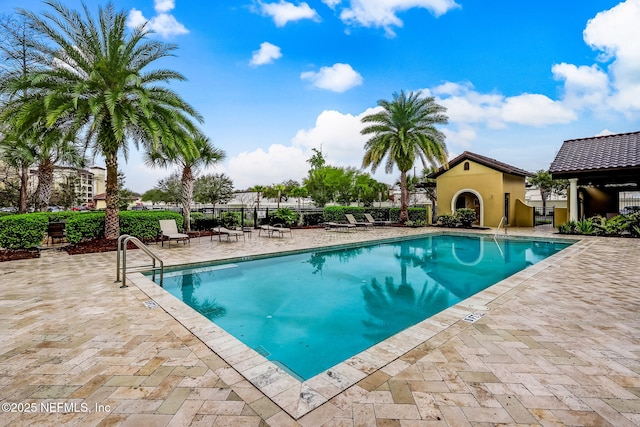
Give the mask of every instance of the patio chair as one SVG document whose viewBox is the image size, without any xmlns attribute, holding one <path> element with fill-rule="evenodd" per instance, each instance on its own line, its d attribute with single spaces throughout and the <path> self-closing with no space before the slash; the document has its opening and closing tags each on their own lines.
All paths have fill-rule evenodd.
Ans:
<svg viewBox="0 0 640 427">
<path fill-rule="evenodd" d="M 179 241 L 181 240 L 186 246 L 186 242 L 190 242 L 190 238 L 187 234 L 181 233 L 178 231 L 176 222 L 173 218 L 169 220 L 159 220 L 159 223 L 161 231 L 161 235 L 162 247 L 164 244 L 165 238 L 169 242 L 169 249 L 171 240 Z"/>
<path fill-rule="evenodd" d="M 349 224 L 353 224 L 357 227 L 363 227 L 366 229 L 373 226 L 373 224 L 369 222 L 358 222 L 352 214 L 345 214 L 345 218 L 346 217 Z"/>
<path fill-rule="evenodd" d="M 231 230 L 221 226 L 220 226 L 213 228 L 213 231 L 217 233 L 219 238 L 220 242 L 223 235 L 227 237 L 227 241 L 230 241 L 230 236 L 235 236 L 237 242 L 239 240 L 239 236 L 243 236 L 243 240 L 246 240 L 244 231 L 238 230 Z M 211 236 L 211 241 L 213 238 L 213 233 Z"/>
<path fill-rule="evenodd" d="M 325 230 L 331 230 L 335 229 L 337 231 L 343 230 L 349 232 L 347 231 L 355 230 L 357 225 L 345 223 L 325 222 L 324 224 Z"/>
<path fill-rule="evenodd" d="M 49 222 L 47 229 L 47 246 L 49 243 L 49 239 L 51 239 L 51 243 L 55 245 L 55 238 L 60 242 L 65 239 L 66 235 L 65 230 L 65 222 Z"/>
<path fill-rule="evenodd" d="M 371 214 L 367 213 L 364 214 L 364 215 L 367 221 L 373 225 L 384 226 L 390 226 L 392 223 L 392 221 L 382 220 L 377 220 L 373 218 Z"/>
<path fill-rule="evenodd" d="M 283 226 L 282 224 L 275 224 L 274 226 L 268 225 L 261 225 L 259 228 L 259 237 L 264 230 L 266 232 L 268 237 L 272 237 L 274 234 L 278 234 L 280 238 L 283 237 L 285 233 L 289 233 L 292 238 L 291 229 Z"/>
</svg>

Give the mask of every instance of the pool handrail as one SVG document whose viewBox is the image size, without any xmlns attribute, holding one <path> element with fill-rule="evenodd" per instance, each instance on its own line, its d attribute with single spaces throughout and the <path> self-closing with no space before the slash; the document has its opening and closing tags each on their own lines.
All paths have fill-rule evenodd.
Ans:
<svg viewBox="0 0 640 427">
<path fill-rule="evenodd" d="M 506 236 L 508 235 L 507 230 L 507 218 L 508 217 L 504 216 L 500 219 L 500 221 L 496 230 L 494 234 L 494 239 L 496 238 L 499 232 L 501 226 L 502 226 L 504 231 L 504 235 Z"/>
<path fill-rule="evenodd" d="M 117 254 L 116 279 L 114 283 L 122 283 L 121 288 L 125 288 L 129 286 L 126 283 L 126 274 L 127 270 L 126 263 L 126 254 L 128 243 L 131 242 L 137 247 L 152 258 L 152 265 L 136 266 L 137 271 L 152 271 L 153 275 L 152 280 L 155 280 L 155 272 L 159 270 L 160 274 L 160 279 L 159 284 L 162 288 L 163 282 L 163 276 L 164 264 L 162 259 L 153 252 L 141 241 L 136 237 L 124 234 L 117 239 Z M 120 260 L 122 256 L 122 281 L 120 279 Z M 156 265 L 157 260 L 161 266 L 157 267 Z"/>
</svg>

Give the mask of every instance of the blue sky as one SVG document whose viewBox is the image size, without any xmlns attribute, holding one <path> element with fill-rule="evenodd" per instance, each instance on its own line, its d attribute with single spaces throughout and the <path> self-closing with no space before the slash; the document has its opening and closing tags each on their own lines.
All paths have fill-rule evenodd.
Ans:
<svg viewBox="0 0 640 427">
<path fill-rule="evenodd" d="M 290 179 L 301 181 L 307 172 L 312 148 L 321 148 L 331 165 L 360 167 L 364 150 L 360 118 L 374 109 L 379 99 L 391 99 L 394 92 L 422 90 L 447 108 L 450 123 L 442 128 L 451 157 L 468 150 L 532 171 L 547 169 L 564 140 L 640 129 L 640 0 L 614 1 L 605 0 L 516 2 L 507 0 L 326 0 L 318 1 L 269 0 L 257 1 L 115 0 L 116 9 L 127 11 L 131 25 L 148 21 L 158 39 L 177 44 L 176 57 L 165 59 L 160 66 L 178 70 L 189 80 L 171 85 L 205 117 L 204 132 L 228 155 L 225 161 L 205 172 L 227 173 L 239 190 L 257 184 L 268 185 Z M 172 171 L 148 168 L 132 146 L 127 164 L 121 160 L 127 187 L 143 193 Z M 0 13 L 8 14 L 18 7 L 38 12 L 47 9 L 39 0 L 1 0 Z M 399 172 L 387 175 L 380 169 L 374 177 L 389 184 L 397 180 Z M 70 8 L 80 8 L 80 1 L 62 1 Z"/>
</svg>

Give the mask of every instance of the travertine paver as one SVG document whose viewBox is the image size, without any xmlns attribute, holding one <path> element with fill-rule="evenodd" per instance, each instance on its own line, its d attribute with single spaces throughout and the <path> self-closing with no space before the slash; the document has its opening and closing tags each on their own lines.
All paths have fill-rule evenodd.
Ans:
<svg viewBox="0 0 640 427">
<path fill-rule="evenodd" d="M 338 379 L 318 379 L 313 385 L 332 398 L 296 420 L 170 315 L 164 308 L 147 309 L 143 303 L 151 298 L 135 285 L 122 290 L 114 283 L 115 257 L 114 253 L 73 256 L 49 250 L 39 259 L 0 263 L 0 426 L 32 425 L 231 426 L 335 426 L 422 426 L 519 424 L 532 425 L 640 425 L 640 240 L 611 238 L 587 238 L 543 267 L 533 266 L 517 280 L 509 279 L 485 291 L 480 299 L 491 309 L 474 324 L 458 320 L 447 326 L 436 320 L 424 323 L 421 331 L 429 338 L 406 350 L 402 345 L 408 334 L 362 357 L 353 372 L 343 367 L 342 376 L 370 369 L 345 390 Z M 318 230 L 294 230 L 292 238 L 263 238 L 256 235 L 244 242 L 220 242 L 204 237 L 192 240 L 191 246 L 152 247 L 169 265 L 336 244 L 415 233 L 421 230 L 386 228 L 371 232 L 341 233 Z M 399 351 L 397 359 L 385 366 L 373 367 L 378 353 Z M 147 263 L 137 250 L 128 253 L 130 263 Z M 227 349 L 234 364 L 248 359 Z M 510 230 L 514 234 L 529 234 L 534 230 Z M 208 331 L 196 331 L 197 336 L 206 336 Z"/>
</svg>

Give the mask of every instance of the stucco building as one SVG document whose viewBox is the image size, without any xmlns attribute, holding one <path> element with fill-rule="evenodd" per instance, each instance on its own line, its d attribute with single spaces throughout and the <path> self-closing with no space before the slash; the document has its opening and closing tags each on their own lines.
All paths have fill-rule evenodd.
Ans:
<svg viewBox="0 0 640 427">
<path fill-rule="evenodd" d="M 461 208 L 470 208 L 476 211 L 476 224 L 480 226 L 497 227 L 505 216 L 507 224 L 514 226 L 533 226 L 533 209 L 525 204 L 525 185 L 526 177 L 533 175 L 524 170 L 475 153 L 466 151 L 450 161 L 447 168 L 442 167 L 428 176 L 436 179 L 437 201 L 437 215 L 450 214 Z"/>
</svg>

